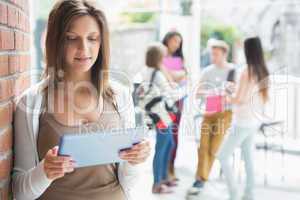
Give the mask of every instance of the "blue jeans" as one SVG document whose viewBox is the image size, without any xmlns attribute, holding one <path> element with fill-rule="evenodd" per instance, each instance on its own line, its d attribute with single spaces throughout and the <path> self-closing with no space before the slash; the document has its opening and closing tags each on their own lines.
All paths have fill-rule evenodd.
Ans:
<svg viewBox="0 0 300 200">
<path fill-rule="evenodd" d="M 167 179 L 167 175 L 169 160 L 170 162 L 171 152 L 174 146 L 174 142 L 172 132 L 172 126 L 170 126 L 166 129 L 156 129 L 157 134 L 156 135 L 156 140 L 155 153 L 153 163 L 154 183 L 155 184 L 160 184 L 162 181 Z"/>
<path fill-rule="evenodd" d="M 242 127 L 234 126 L 230 134 L 227 139 L 222 146 L 219 153 L 218 157 L 220 161 L 229 191 L 231 199 L 236 199 L 238 195 L 237 185 L 233 171 L 232 167 L 230 164 L 230 158 L 236 148 L 239 147 L 241 148 L 241 153 L 243 157 L 245 163 L 246 175 L 246 185 L 245 192 L 244 196 L 250 198 L 250 199 L 254 197 L 253 195 L 254 183 L 255 182 L 254 177 L 254 166 L 253 162 L 254 146 L 254 137 L 258 129 L 256 128 Z"/>
</svg>

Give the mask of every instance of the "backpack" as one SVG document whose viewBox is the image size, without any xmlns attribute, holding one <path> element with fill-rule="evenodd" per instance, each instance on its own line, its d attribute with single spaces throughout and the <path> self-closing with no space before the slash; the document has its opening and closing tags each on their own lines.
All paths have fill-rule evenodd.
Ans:
<svg viewBox="0 0 300 200">
<path fill-rule="evenodd" d="M 155 77 L 158 71 L 157 69 L 152 72 L 152 73 L 148 89 L 142 84 L 139 85 L 134 92 L 135 100 L 136 105 L 142 109 L 140 110 L 143 110 L 145 118 L 146 123 L 149 128 L 154 128 L 163 129 L 167 128 L 170 124 L 176 121 L 176 116 L 179 111 L 175 105 L 176 104 L 170 105 L 169 104 L 165 96 L 161 94 L 159 95 L 155 94 L 153 90 L 154 82 Z"/>
</svg>

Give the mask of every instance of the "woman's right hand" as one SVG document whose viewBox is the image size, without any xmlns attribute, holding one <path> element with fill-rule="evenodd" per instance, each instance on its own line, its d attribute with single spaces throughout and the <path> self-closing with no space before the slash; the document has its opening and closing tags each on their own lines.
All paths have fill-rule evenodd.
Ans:
<svg viewBox="0 0 300 200">
<path fill-rule="evenodd" d="M 74 166 L 75 162 L 70 158 L 72 157 L 62 156 L 58 156 L 58 148 L 56 145 L 55 147 L 49 150 L 45 156 L 44 161 L 44 170 L 47 177 L 49 179 L 53 181 L 64 176 L 67 173 L 73 172 L 74 170 Z"/>
</svg>

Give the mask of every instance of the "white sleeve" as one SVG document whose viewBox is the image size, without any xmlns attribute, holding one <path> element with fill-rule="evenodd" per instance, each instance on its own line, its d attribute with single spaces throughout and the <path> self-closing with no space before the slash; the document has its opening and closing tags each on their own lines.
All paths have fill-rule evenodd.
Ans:
<svg viewBox="0 0 300 200">
<path fill-rule="evenodd" d="M 14 198 L 17 200 L 32 200 L 37 198 L 48 188 L 51 183 L 51 181 L 46 177 L 43 166 L 43 162 L 41 162 L 35 167 L 35 156 L 33 144 L 32 139 L 33 137 L 30 133 L 30 124 L 28 124 L 26 113 L 27 107 L 25 98 L 22 98 L 17 107 L 14 116 L 14 163 L 12 179 L 12 185 Z"/>
<path fill-rule="evenodd" d="M 209 79 L 207 79 L 209 75 L 209 71 L 210 67 L 208 65 L 208 67 L 203 69 L 201 72 L 199 81 L 200 83 L 204 83 Z"/>
<path fill-rule="evenodd" d="M 46 189 L 50 186 L 51 182 L 46 176 L 43 167 L 43 162 L 41 162 L 35 167 L 27 171 L 25 171 L 21 172 L 19 169 L 17 172 L 16 168 L 14 168 L 13 181 L 13 190 L 14 198 L 17 200 L 32 200 L 37 198 L 43 194 Z"/>
<path fill-rule="evenodd" d="M 118 178 L 127 198 L 128 199 L 132 199 L 132 192 L 134 189 L 135 184 L 138 182 L 140 167 L 140 165 L 131 165 L 131 164 L 127 162 L 122 162 L 124 163 L 120 163 L 118 170 Z M 124 89 L 128 91 L 125 92 L 123 91 L 120 93 L 124 95 L 119 95 L 119 98 L 123 98 L 118 101 L 116 102 L 120 102 L 118 106 L 122 120 L 124 129 L 125 128 L 131 128 L 135 127 L 135 115 L 133 101 L 131 94 L 129 89 Z"/>
<path fill-rule="evenodd" d="M 185 87 L 180 87 L 172 88 L 170 83 L 167 79 L 163 74 L 162 72 L 158 71 L 154 80 L 155 81 L 154 88 L 155 86 L 159 87 L 160 93 L 165 97 L 168 99 L 168 103 L 170 101 L 173 103 L 179 100 L 185 96 L 186 94 L 187 96 L 187 88 Z"/>
</svg>

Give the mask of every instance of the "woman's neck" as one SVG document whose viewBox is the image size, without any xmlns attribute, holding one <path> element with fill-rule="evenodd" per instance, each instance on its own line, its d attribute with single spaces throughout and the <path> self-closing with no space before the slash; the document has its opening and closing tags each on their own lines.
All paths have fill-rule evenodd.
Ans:
<svg viewBox="0 0 300 200">
<path fill-rule="evenodd" d="M 168 50 L 167 56 L 168 56 L 172 57 L 173 56 L 173 52 L 172 52 Z"/>
<path fill-rule="evenodd" d="M 64 79 L 63 84 L 61 88 L 62 89 L 66 92 L 69 93 L 81 93 L 92 92 L 91 89 L 92 88 L 93 88 L 91 76 L 91 70 L 88 70 L 90 71 L 79 73 L 70 72 L 66 72 Z"/>
<path fill-rule="evenodd" d="M 76 83 L 83 82 L 87 81 L 85 82 L 91 82 L 91 70 L 88 70 L 90 71 L 80 73 L 68 72 L 66 72 L 66 74 L 64 78 L 65 82 Z"/>
</svg>

